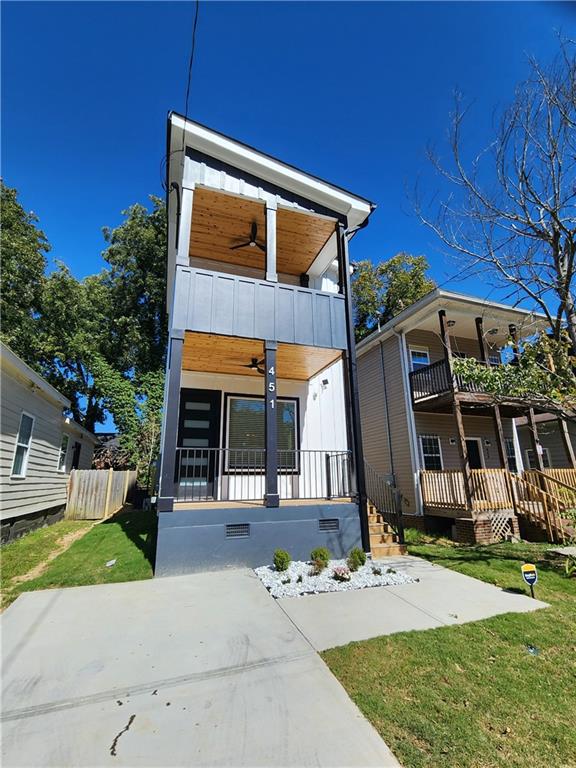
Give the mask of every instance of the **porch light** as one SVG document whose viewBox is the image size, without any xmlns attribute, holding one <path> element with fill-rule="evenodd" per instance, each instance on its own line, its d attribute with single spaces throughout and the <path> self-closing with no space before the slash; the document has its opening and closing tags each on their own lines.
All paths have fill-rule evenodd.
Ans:
<svg viewBox="0 0 576 768">
<path fill-rule="evenodd" d="M 450 328 L 454 327 L 456 323 L 456 321 L 454 320 L 448 320 L 447 322 L 447 326 Z"/>
</svg>

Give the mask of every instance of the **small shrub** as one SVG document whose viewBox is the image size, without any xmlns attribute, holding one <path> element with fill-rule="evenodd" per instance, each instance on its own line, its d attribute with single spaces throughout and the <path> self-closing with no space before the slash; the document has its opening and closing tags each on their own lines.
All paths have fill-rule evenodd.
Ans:
<svg viewBox="0 0 576 768">
<path fill-rule="evenodd" d="M 282 579 L 281 583 L 284 585 L 292 583 L 290 577 L 286 577 L 288 578 Z"/>
<path fill-rule="evenodd" d="M 286 571 L 289 566 L 291 562 L 291 558 L 288 552 L 278 549 L 274 552 L 273 561 L 276 570 L 280 572 Z"/>
<path fill-rule="evenodd" d="M 330 551 L 325 547 L 318 547 L 311 551 L 310 558 L 315 564 L 318 560 L 324 563 L 324 567 L 326 567 L 331 557 Z"/>
<path fill-rule="evenodd" d="M 565 571 L 568 578 L 576 578 L 576 556 L 568 556 L 565 562 Z"/>
<path fill-rule="evenodd" d="M 382 575 L 382 571 L 381 569 L 377 567 L 373 567 L 372 569 L 372 573 L 375 575 L 379 576 Z"/>
<path fill-rule="evenodd" d="M 319 575 L 327 566 L 327 562 L 323 560 L 313 560 L 311 569 L 308 575 L 315 576 Z"/>
<path fill-rule="evenodd" d="M 336 566 L 333 571 L 332 576 L 333 579 L 339 582 L 349 582 L 351 578 L 350 570 L 345 566 Z"/>
<path fill-rule="evenodd" d="M 299 584 L 303 582 L 303 575 L 301 574 L 299 574 L 296 581 Z"/>
<path fill-rule="evenodd" d="M 387 571 L 388 574 L 396 574 L 396 570 L 395 570 L 392 568 L 388 568 Z"/>
<path fill-rule="evenodd" d="M 348 557 L 347 562 L 349 570 L 353 572 L 357 571 L 360 567 L 364 566 L 366 562 L 366 555 L 364 551 L 359 548 L 353 548 L 350 553 Z"/>
</svg>

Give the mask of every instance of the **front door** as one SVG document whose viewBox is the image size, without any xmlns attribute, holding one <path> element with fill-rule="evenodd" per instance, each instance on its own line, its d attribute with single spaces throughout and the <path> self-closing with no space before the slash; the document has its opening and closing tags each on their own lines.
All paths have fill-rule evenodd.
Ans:
<svg viewBox="0 0 576 768">
<path fill-rule="evenodd" d="M 481 444 L 479 439 L 466 439 L 466 445 L 470 469 L 482 469 L 483 465 L 481 453 Z"/>
<path fill-rule="evenodd" d="M 182 389 L 180 400 L 178 443 L 179 449 L 176 470 L 177 498 L 181 500 L 201 501 L 215 498 L 219 463 L 219 445 L 221 398 L 221 392 L 212 390 Z"/>
</svg>

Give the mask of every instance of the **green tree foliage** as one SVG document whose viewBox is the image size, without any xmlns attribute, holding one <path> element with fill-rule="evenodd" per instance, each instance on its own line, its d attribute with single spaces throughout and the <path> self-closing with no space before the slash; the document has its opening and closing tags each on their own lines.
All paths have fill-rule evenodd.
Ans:
<svg viewBox="0 0 576 768">
<path fill-rule="evenodd" d="M 160 430 L 166 341 L 166 276 L 165 271 L 166 225 L 165 207 L 162 199 L 151 197 L 152 209 L 137 204 L 123 212 L 125 219 L 116 229 L 104 228 L 107 249 L 102 253 L 107 266 L 99 273 L 78 281 L 64 264 L 56 262 L 56 270 L 46 277 L 46 253 L 50 247 L 43 232 L 36 227 L 36 216 L 26 212 L 18 202 L 15 190 L 2 186 L 2 338 L 18 354 L 38 371 L 71 401 L 71 415 L 90 431 L 104 421 L 107 411 L 111 413 L 120 433 L 121 453 L 130 466 L 147 469 L 157 450 Z"/>
<path fill-rule="evenodd" d="M 26 212 L 18 200 L 16 190 L 8 187 L 0 180 L 1 211 L 2 221 L 0 240 L 2 263 L 2 290 L 0 303 L 1 337 L 16 353 L 28 361 L 35 362 L 37 351 L 35 333 L 35 319 L 40 311 L 42 289 L 46 264 L 46 254 L 51 249 L 45 235 L 36 225 L 38 219 L 34 213 Z"/>
<path fill-rule="evenodd" d="M 427 276 L 428 262 L 424 256 L 413 256 L 407 253 L 401 252 L 390 259 L 375 265 L 369 261 L 357 262 L 353 278 L 352 287 L 355 315 L 355 326 L 356 340 L 359 341 L 379 326 L 384 324 L 420 298 L 435 288 L 435 282 Z"/>
<path fill-rule="evenodd" d="M 482 391 L 492 395 L 495 403 L 500 404 L 520 400 L 524 405 L 552 413 L 565 420 L 576 421 L 576 358 L 572 352 L 572 344 L 566 333 L 560 342 L 544 333 L 528 341 L 524 341 L 514 362 L 496 366 L 486 366 L 471 358 L 454 358 L 453 363 L 454 370 L 464 381 L 476 383 Z"/>
</svg>

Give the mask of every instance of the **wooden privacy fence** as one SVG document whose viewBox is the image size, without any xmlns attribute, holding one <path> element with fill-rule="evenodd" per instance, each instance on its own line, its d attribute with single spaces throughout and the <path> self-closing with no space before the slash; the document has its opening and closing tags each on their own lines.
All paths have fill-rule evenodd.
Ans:
<svg viewBox="0 0 576 768">
<path fill-rule="evenodd" d="M 68 488 L 68 497 L 65 518 L 78 520 L 83 519 L 91 520 L 104 519 L 121 509 L 136 485 L 137 471 L 117 471 L 110 470 L 72 470 Z"/>
</svg>

